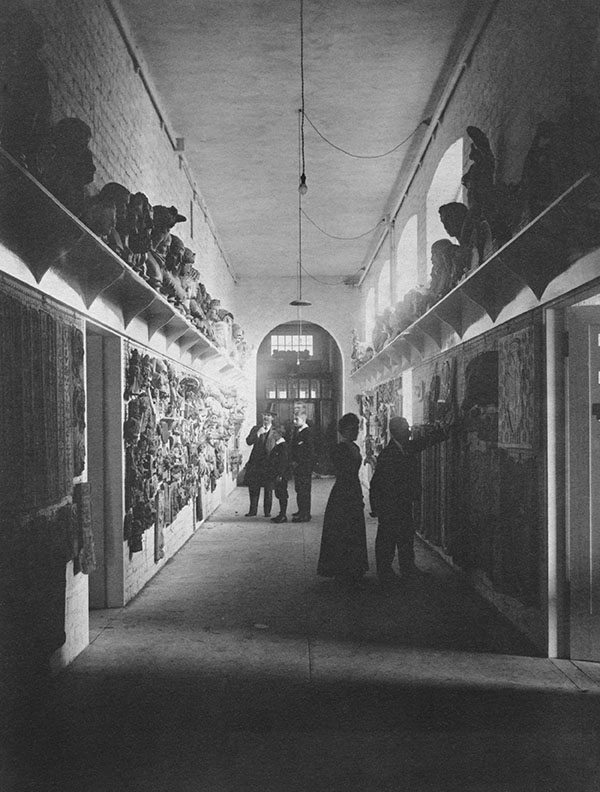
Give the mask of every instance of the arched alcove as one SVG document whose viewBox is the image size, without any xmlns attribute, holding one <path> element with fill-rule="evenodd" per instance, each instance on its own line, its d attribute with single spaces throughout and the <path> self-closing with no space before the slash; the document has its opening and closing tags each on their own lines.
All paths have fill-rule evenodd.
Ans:
<svg viewBox="0 0 600 792">
<path fill-rule="evenodd" d="M 329 457 L 331 446 L 337 442 L 337 421 L 341 414 L 343 399 L 343 370 L 341 353 L 338 345 L 329 332 L 315 323 L 303 322 L 289 322 L 274 327 L 264 338 L 257 350 L 256 403 L 257 419 L 264 410 L 271 409 L 277 416 L 275 423 L 289 439 L 291 433 L 294 405 L 300 402 L 306 405 L 308 422 L 313 428 L 317 458 L 315 468 L 318 473 L 331 473 Z"/>
<path fill-rule="evenodd" d="M 447 239 L 448 235 L 440 221 L 439 212 L 440 206 L 450 202 L 463 202 L 463 188 L 461 182 L 463 174 L 463 139 L 460 138 L 446 150 L 437 167 L 427 194 L 426 213 L 427 263 L 427 275 L 431 270 L 431 247 L 434 242 L 440 239 Z"/>
<path fill-rule="evenodd" d="M 394 291 L 395 301 L 402 299 L 407 292 L 418 284 L 418 219 L 416 214 L 409 218 L 401 232 L 397 247 L 394 277 Z"/>
<path fill-rule="evenodd" d="M 391 305 L 391 281 L 390 264 L 389 259 L 386 259 L 381 262 L 381 269 L 379 274 L 377 290 L 377 315 L 382 314 L 384 310 Z"/>
<path fill-rule="evenodd" d="M 371 343 L 374 326 L 375 316 L 375 289 L 373 285 L 368 289 L 365 301 L 365 325 L 364 340 L 369 344 Z"/>
</svg>

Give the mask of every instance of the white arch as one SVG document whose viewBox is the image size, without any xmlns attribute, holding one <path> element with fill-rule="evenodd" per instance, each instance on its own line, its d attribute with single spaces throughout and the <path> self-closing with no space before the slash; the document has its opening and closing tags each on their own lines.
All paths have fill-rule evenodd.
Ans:
<svg viewBox="0 0 600 792">
<path fill-rule="evenodd" d="M 440 161 L 433 177 L 427 194 L 426 213 L 427 263 L 427 276 L 431 270 L 431 258 L 430 253 L 432 244 L 439 239 L 447 239 L 448 235 L 439 219 L 439 207 L 450 202 L 463 202 L 463 190 L 461 182 L 463 174 L 463 141 L 461 137 L 447 149 Z"/>
<path fill-rule="evenodd" d="M 397 246 L 394 276 L 394 298 L 396 302 L 402 299 L 407 292 L 418 284 L 418 218 L 416 214 L 409 218 L 402 230 Z"/>
<path fill-rule="evenodd" d="M 377 284 L 377 314 L 382 314 L 385 309 L 390 306 L 392 302 L 391 293 L 391 283 L 390 262 L 388 258 L 382 262 L 382 265 Z"/>
<path fill-rule="evenodd" d="M 372 286 L 368 289 L 365 301 L 365 332 L 364 339 L 369 346 L 372 340 L 372 336 L 374 328 L 375 318 L 375 287 Z"/>
</svg>

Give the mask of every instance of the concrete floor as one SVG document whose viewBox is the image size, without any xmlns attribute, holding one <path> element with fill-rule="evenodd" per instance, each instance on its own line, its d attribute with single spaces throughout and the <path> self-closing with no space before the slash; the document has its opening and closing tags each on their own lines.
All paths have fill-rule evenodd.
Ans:
<svg viewBox="0 0 600 792">
<path fill-rule="evenodd" d="M 363 792 L 513 792 L 590 792 L 600 790 L 600 672 L 596 665 L 534 658 L 532 648 L 427 549 L 418 547 L 418 563 L 428 574 L 388 595 L 381 593 L 371 569 L 365 590 L 351 595 L 315 575 L 323 510 L 332 480 L 315 481 L 312 523 L 274 525 L 261 518 L 245 518 L 247 491 L 239 488 L 132 603 L 124 609 L 92 613 L 91 645 L 30 710 L 22 712 L 13 734 L 16 749 L 11 782 L 15 792 L 329 792 L 352 790 Z M 369 550 L 372 563 L 375 523 L 369 519 Z"/>
</svg>

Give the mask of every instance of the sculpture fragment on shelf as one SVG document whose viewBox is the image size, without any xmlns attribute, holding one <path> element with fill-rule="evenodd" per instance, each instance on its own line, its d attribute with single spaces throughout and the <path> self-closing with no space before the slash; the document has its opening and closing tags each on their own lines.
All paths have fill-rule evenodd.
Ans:
<svg viewBox="0 0 600 792">
<path fill-rule="evenodd" d="M 393 326 L 392 322 L 393 316 L 393 309 L 389 307 L 384 309 L 383 313 L 375 317 L 374 327 L 372 335 L 372 346 L 376 354 L 393 338 Z"/>
<path fill-rule="evenodd" d="M 88 147 L 92 134 L 89 125 L 77 118 L 64 118 L 50 130 L 47 140 L 42 146 L 38 159 L 39 179 L 63 205 L 79 218 L 83 215 L 86 196 L 85 187 L 93 181 L 95 170 L 92 154 Z"/>
<path fill-rule="evenodd" d="M 175 224 L 187 221 L 175 205 L 152 205 L 144 192 L 132 192 L 125 186 L 116 182 L 107 183 L 95 196 L 85 197 L 85 186 L 92 181 L 95 168 L 88 148 L 91 132 L 88 125 L 78 119 L 62 119 L 51 132 L 38 158 L 40 178 L 62 203 L 73 212 L 135 272 L 160 293 L 210 341 L 217 344 L 226 354 L 238 358 L 248 356 L 248 345 L 238 337 L 236 345 L 233 336 L 234 315 L 222 306 L 219 300 L 212 297 L 200 279 L 200 271 L 195 267 L 196 253 L 171 231 Z"/>
<path fill-rule="evenodd" d="M 85 200 L 81 220 L 95 233 L 116 253 L 122 257 L 126 250 L 127 215 L 130 193 L 128 189 L 122 185 L 115 182 L 111 182 L 105 185 L 96 196 L 91 197 Z"/>
<path fill-rule="evenodd" d="M 135 272 L 144 277 L 146 273 L 146 264 L 151 245 L 151 234 L 153 226 L 153 210 L 148 198 L 143 192 L 137 192 L 131 195 L 128 206 L 126 222 L 127 234 L 127 262 Z"/>
<path fill-rule="evenodd" d="M 352 329 L 352 350 L 351 354 L 352 366 L 352 374 L 356 371 L 373 357 L 375 353 L 374 352 L 373 347 L 359 340 L 357 329 Z"/>
<path fill-rule="evenodd" d="M 149 284 L 158 291 L 163 291 L 163 283 L 167 257 L 172 240 L 171 235 L 167 232 L 154 247 L 151 246 L 147 253 L 145 271 L 145 276 Z"/>
<path fill-rule="evenodd" d="M 467 192 L 467 211 L 462 231 L 462 243 L 468 245 L 472 251 L 471 269 L 475 268 L 485 261 L 491 254 L 510 239 L 519 213 L 519 191 L 517 185 L 507 185 L 496 180 L 496 160 L 487 137 L 477 126 L 467 126 L 467 133 L 471 140 L 470 156 L 471 164 L 461 181 Z"/>
<path fill-rule="evenodd" d="M 428 289 L 426 307 L 431 307 L 456 286 L 469 270 L 472 257 L 472 248 L 467 240 L 468 232 L 464 231 L 468 212 L 467 206 L 459 202 L 452 202 L 439 207 L 440 220 L 449 236 L 457 240 L 458 244 L 453 243 L 450 239 L 444 239 L 434 242 L 431 249 L 431 258 L 432 264 L 430 284 Z"/>
<path fill-rule="evenodd" d="M 186 297 L 186 294 L 181 281 L 182 263 L 185 246 L 182 240 L 177 235 L 171 235 L 171 242 L 166 256 L 165 267 L 163 272 L 162 291 L 169 301 L 179 310 L 183 312 L 183 308 Z"/>
</svg>

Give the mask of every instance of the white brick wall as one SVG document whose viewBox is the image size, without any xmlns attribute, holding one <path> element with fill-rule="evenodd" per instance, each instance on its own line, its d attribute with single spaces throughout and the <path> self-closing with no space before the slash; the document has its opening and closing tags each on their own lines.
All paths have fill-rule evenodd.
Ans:
<svg viewBox="0 0 600 792">
<path fill-rule="evenodd" d="M 92 128 L 91 148 L 96 168 L 95 179 L 89 190 L 92 195 L 110 180 L 122 183 L 133 192 L 144 191 L 153 204 L 176 205 L 189 220 L 173 229 L 196 254 L 196 265 L 209 292 L 235 313 L 236 287 L 209 222 L 203 212 L 199 185 L 196 195 L 186 172 L 185 163 L 175 151 L 141 78 L 135 69 L 120 32 L 104 0 L 34 0 L 29 4 L 43 31 L 44 45 L 40 55 L 48 74 L 54 123 L 65 117 L 78 117 Z M 123 545 L 124 586 L 127 600 L 134 596 L 193 533 L 194 524 L 191 505 L 183 509 L 174 523 L 165 530 L 165 558 L 157 565 L 154 560 L 152 531 L 144 535 L 144 549 L 130 560 L 127 545 Z M 56 670 L 68 664 L 88 644 L 88 577 L 82 574 L 73 575 L 72 563 L 66 568 L 66 643 L 51 657 L 51 667 Z M 205 494 L 204 515 L 208 517 L 235 484 L 227 474 L 221 479 L 214 493 Z M 42 288 L 85 314 L 79 298 L 66 287 L 57 287 L 51 273 Z M 36 288 L 25 266 L 16 261 L 7 270 Z M 193 238 L 189 221 L 191 200 L 194 204 Z M 7 254 L 0 252 L 0 268 L 6 270 Z M 161 349 L 165 340 L 158 333 L 153 342 Z M 108 326 L 120 323 L 116 315 L 114 320 L 106 316 Z M 130 330 L 135 334 L 137 325 L 134 321 Z M 148 340 L 141 328 L 142 340 Z M 174 138 L 175 133 L 164 118 Z"/>
<path fill-rule="evenodd" d="M 91 148 L 97 170 L 89 192 L 96 192 L 109 181 L 120 182 L 133 192 L 145 192 L 152 204 L 175 205 L 189 220 L 173 229 L 196 254 L 197 267 L 209 292 L 232 310 L 235 302 L 235 285 L 209 224 L 202 211 L 200 185 L 194 207 L 194 235 L 192 239 L 190 224 L 190 202 L 194 197 L 194 191 L 147 92 L 140 75 L 136 71 L 116 24 L 102 0 L 49 0 L 34 4 L 34 11 L 43 28 L 45 44 L 40 54 L 48 72 L 54 123 L 66 116 L 77 116 L 92 128 Z M 173 137 L 174 132 L 165 116 L 165 122 Z"/>
</svg>

